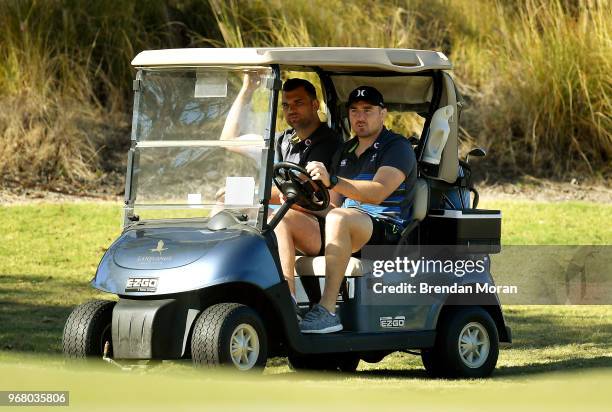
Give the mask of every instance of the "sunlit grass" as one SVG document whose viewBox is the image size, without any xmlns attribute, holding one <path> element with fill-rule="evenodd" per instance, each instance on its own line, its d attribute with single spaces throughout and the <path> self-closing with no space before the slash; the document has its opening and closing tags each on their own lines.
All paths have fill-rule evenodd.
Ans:
<svg viewBox="0 0 612 412">
<path fill-rule="evenodd" d="M 120 203 L 81 203 L 43 204 L 0 206 L 0 218 L 4 229 L 0 234 L 0 325 L 0 349 L 55 353 L 59 352 L 61 332 L 66 318 L 74 306 L 92 298 L 105 296 L 89 287 L 89 283 L 105 250 L 121 232 L 122 212 Z M 612 233 L 609 225 L 601 224 L 612 211 L 612 206 L 581 202 L 550 203 L 523 201 L 490 201 L 483 199 L 482 208 L 502 209 L 502 243 L 506 245 L 559 244 L 565 245 L 592 244 L 612 244 Z M 560 308 L 555 307 L 549 312 L 553 313 Z M 515 321 L 521 322 L 519 315 Z"/>
<path fill-rule="evenodd" d="M 369 410 L 373 407 L 399 411 L 408 405 L 416 410 L 478 409 L 481 405 L 494 404 L 496 409 L 512 411 L 535 407 L 539 410 L 574 410 L 586 407 L 590 410 L 604 410 L 610 405 L 606 390 L 612 383 L 612 306 L 504 306 L 506 320 L 513 330 L 514 346 L 501 350 L 494 377 L 484 380 L 434 380 L 427 378 L 419 357 L 405 353 L 394 353 L 375 365 L 361 362 L 355 375 L 293 373 L 285 358 L 270 358 L 263 375 L 240 375 L 223 370 L 208 371 L 194 370 L 190 361 L 168 361 L 143 369 L 124 371 L 101 361 L 84 365 L 65 362 L 61 355 L 61 336 L 64 323 L 73 306 L 92 298 L 114 298 L 90 289 L 88 284 L 104 251 L 121 231 L 121 205 L 117 203 L 42 204 L 0 207 L 0 218 L 5 229 L 0 237 L 0 374 L 11 379 L 0 379 L 0 390 L 69 390 L 71 409 L 86 410 L 101 409 L 132 410 L 139 407 L 153 410 L 170 408 L 177 409 L 277 410 L 336 409 Z M 595 224 L 611 207 L 582 202 L 554 204 L 536 202 L 490 201 L 483 199 L 483 207 L 500 208 L 504 214 L 504 242 L 544 244 L 551 240 L 577 244 L 608 243 L 612 241 L 608 226 Z M 589 230 L 564 223 L 580 219 Z M 534 226 L 534 215 L 543 223 Z M 509 398 L 509 393 L 521 393 Z"/>
<path fill-rule="evenodd" d="M 584 370 L 578 374 L 563 373 L 493 378 L 488 380 L 454 381 L 424 379 L 423 373 L 408 370 L 402 373 L 370 371 L 353 375 L 279 374 L 263 376 L 248 376 L 222 371 L 198 371 L 169 369 L 163 366 L 146 372 L 122 372 L 111 367 L 71 367 L 55 360 L 1 355 L 0 374 L 11 377 L 10 382 L 4 381 L 0 388 L 4 390 L 28 390 L 37 389 L 70 391 L 70 409 L 85 410 L 99 409 L 132 410 L 145 407 L 149 410 L 221 409 L 234 411 L 247 410 L 310 410 L 315 407 L 319 410 L 336 410 L 349 408 L 353 410 L 402 410 L 406 409 L 440 411 L 464 409 L 479 410 L 494 404 L 496 410 L 509 411 L 536 409 L 540 411 L 591 410 L 606 410 L 609 406 L 608 388 L 612 382 L 612 369 Z"/>
<path fill-rule="evenodd" d="M 551 202 L 540 202 L 520 200 L 514 201 L 492 201 L 484 198 L 478 206 L 484 209 L 498 209 L 502 211 L 502 244 L 507 245 L 607 245 L 612 244 L 612 225 L 606 224 L 609 215 L 612 211 L 612 204 L 599 204 L 581 201 Z"/>
</svg>

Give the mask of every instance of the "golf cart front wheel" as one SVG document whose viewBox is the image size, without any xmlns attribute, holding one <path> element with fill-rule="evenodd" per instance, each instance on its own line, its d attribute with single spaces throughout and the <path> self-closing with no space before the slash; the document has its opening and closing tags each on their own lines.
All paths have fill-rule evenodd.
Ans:
<svg viewBox="0 0 612 412">
<path fill-rule="evenodd" d="M 487 311 L 479 307 L 466 307 L 449 313 L 440 321 L 435 346 L 430 349 L 422 350 L 421 354 L 423 363 L 428 374 L 433 377 L 458 378 L 481 378 L 490 376 L 495 368 L 499 352 L 499 341 L 496 325 Z"/>
<path fill-rule="evenodd" d="M 112 301 L 98 300 L 92 300 L 76 307 L 69 316 L 64 327 L 62 342 L 63 352 L 66 357 L 72 359 L 84 359 L 90 357 L 102 357 L 106 342 L 110 343 L 108 356 L 112 356 L 112 343 L 111 334 L 112 314 L 113 308 L 116 302 Z"/>
<path fill-rule="evenodd" d="M 193 332 L 191 342 L 192 359 L 195 367 L 216 367 L 222 365 L 232 366 L 241 371 L 245 371 L 264 368 L 267 360 L 267 339 L 263 324 L 258 314 L 252 309 L 244 305 L 236 303 L 220 303 L 212 306 L 203 311 L 196 321 Z"/>
</svg>

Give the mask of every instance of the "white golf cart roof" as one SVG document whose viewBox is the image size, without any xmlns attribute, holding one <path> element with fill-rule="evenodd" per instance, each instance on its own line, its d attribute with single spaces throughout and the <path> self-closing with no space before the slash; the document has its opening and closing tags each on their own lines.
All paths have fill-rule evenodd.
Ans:
<svg viewBox="0 0 612 412">
<path fill-rule="evenodd" d="M 292 71 L 306 71 L 320 69 L 328 73 L 338 97 L 336 104 L 342 108 L 351 90 L 365 83 L 375 87 L 384 95 L 386 104 L 429 105 L 434 101 L 434 78 L 438 79 L 438 91 L 436 107 L 452 106 L 454 114 L 458 113 L 456 90 L 454 83 L 448 71 L 452 69 L 452 64 L 442 52 L 409 49 L 364 48 L 349 47 L 283 47 L 279 48 L 197 48 L 154 50 L 143 51 L 133 59 L 132 64 L 136 68 L 157 69 L 212 67 L 268 67 L 272 65 L 279 65 L 281 70 Z M 456 182 L 458 167 L 458 144 L 457 140 L 458 116 L 453 114 L 449 121 L 450 131 L 437 172 L 429 177 L 451 183 Z M 430 71 L 423 76 L 418 72 Z"/>
<path fill-rule="evenodd" d="M 261 66 L 275 64 L 291 68 L 292 67 L 316 66 L 328 71 L 342 72 L 357 71 L 389 71 L 401 73 L 410 73 L 428 70 L 450 70 L 453 66 L 442 52 L 407 49 L 360 48 L 346 47 L 312 47 L 288 48 L 198 48 L 154 50 L 144 51 L 138 54 L 132 61 L 132 65 L 136 67 L 182 67 L 239 65 L 250 66 Z"/>
</svg>

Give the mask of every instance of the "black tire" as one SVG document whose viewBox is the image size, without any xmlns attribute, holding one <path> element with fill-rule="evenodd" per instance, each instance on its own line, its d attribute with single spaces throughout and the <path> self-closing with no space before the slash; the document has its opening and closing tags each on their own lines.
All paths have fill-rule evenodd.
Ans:
<svg viewBox="0 0 612 412">
<path fill-rule="evenodd" d="M 444 377 L 445 373 L 445 367 L 444 365 L 445 357 L 441 356 L 442 350 L 439 350 L 435 347 L 431 349 L 425 349 L 421 350 L 421 356 L 422 362 L 425 368 L 428 375 L 433 378 L 440 378 Z"/>
<path fill-rule="evenodd" d="M 479 307 L 465 307 L 448 313 L 440 320 L 435 345 L 432 349 L 422 350 L 421 355 L 423 363 L 427 372 L 431 377 L 456 378 L 482 378 L 490 376 L 494 370 L 497 362 L 499 351 L 499 340 L 498 333 L 495 323 L 487 311 Z M 485 353 L 480 359 L 477 357 L 472 359 L 473 363 L 466 357 L 461 357 L 459 341 L 465 328 L 466 334 L 468 330 L 478 332 L 477 339 L 489 343 L 479 347 L 479 354 Z"/>
<path fill-rule="evenodd" d="M 289 364 L 292 369 L 296 371 L 326 371 L 352 373 L 356 371 L 360 360 L 359 354 L 345 353 L 343 354 L 312 354 L 304 355 L 290 354 L 288 357 Z"/>
<path fill-rule="evenodd" d="M 295 371 L 319 371 L 330 370 L 329 366 L 322 358 L 322 356 L 317 357 L 316 355 L 305 355 L 289 354 L 288 357 L 289 367 Z"/>
<path fill-rule="evenodd" d="M 109 352 L 109 356 L 112 356 L 112 339 L 111 335 L 112 315 L 113 308 L 116 302 L 103 300 L 92 300 L 78 306 L 72 311 L 67 320 L 63 332 L 62 345 L 64 355 L 70 359 L 82 359 L 94 357 L 102 358 L 105 342 L 110 342 Z"/>
<path fill-rule="evenodd" d="M 223 365 L 232 366 L 238 370 L 263 370 L 267 360 L 267 338 L 264 326 L 257 312 L 247 306 L 236 303 L 221 303 L 209 307 L 201 313 L 195 323 L 191 340 L 191 349 L 193 364 L 197 367 L 217 367 Z M 235 332 L 239 334 L 241 330 L 257 342 L 257 352 L 251 357 L 245 354 L 246 362 L 241 366 L 242 360 L 234 361 L 231 354 L 232 337 Z"/>
<path fill-rule="evenodd" d="M 357 369 L 360 362 L 360 357 L 356 354 L 344 354 L 336 359 L 337 367 L 340 372 L 347 373 L 354 373 Z"/>
</svg>

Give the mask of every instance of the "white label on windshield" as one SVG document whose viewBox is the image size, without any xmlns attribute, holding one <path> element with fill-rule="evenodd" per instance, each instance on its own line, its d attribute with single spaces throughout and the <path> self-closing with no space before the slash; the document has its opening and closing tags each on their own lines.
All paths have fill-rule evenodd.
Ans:
<svg viewBox="0 0 612 412">
<path fill-rule="evenodd" d="M 188 194 L 187 197 L 188 204 L 196 204 L 198 205 L 202 203 L 201 200 L 201 194 L 199 193 L 195 194 Z"/>
<path fill-rule="evenodd" d="M 205 73 L 196 73 L 196 81 L 194 94 L 194 98 L 227 97 L 227 73 L 212 73 L 209 72 Z"/>
<path fill-rule="evenodd" d="M 252 205 L 255 191 L 255 181 L 253 177 L 226 177 L 225 195 L 225 199 L 224 201 L 225 205 Z"/>
</svg>

